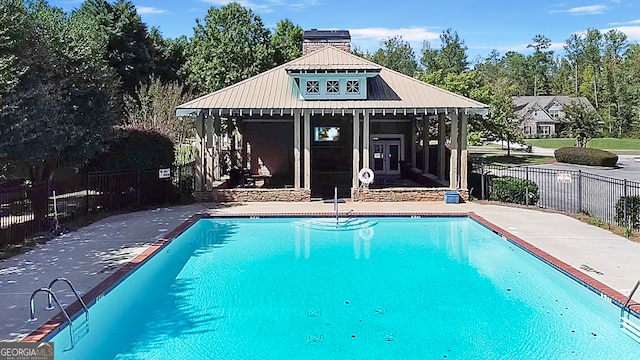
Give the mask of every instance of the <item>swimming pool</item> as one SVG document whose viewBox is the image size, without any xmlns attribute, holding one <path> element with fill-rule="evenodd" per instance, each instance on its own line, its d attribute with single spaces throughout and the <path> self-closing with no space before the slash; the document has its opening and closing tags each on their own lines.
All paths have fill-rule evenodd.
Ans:
<svg viewBox="0 0 640 360">
<path fill-rule="evenodd" d="M 93 305 L 90 310 L 90 332 L 69 352 L 69 333 L 63 330 L 54 336 L 56 359 L 142 359 L 146 358 L 191 359 L 495 359 L 570 358 L 575 359 L 640 358 L 640 345 L 620 331 L 618 308 L 469 217 L 374 217 L 356 219 L 336 230 L 330 220 L 297 218 L 217 218 L 200 220 L 156 253 L 151 259 Z"/>
</svg>

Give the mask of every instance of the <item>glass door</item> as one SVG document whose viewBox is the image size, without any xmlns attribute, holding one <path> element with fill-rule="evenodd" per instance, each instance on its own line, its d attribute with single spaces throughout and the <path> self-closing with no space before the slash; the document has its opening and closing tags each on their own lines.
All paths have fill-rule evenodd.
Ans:
<svg viewBox="0 0 640 360">
<path fill-rule="evenodd" d="M 373 149 L 372 158 L 373 170 L 377 176 L 394 175 L 400 175 L 400 163 L 399 163 L 401 156 L 401 142 L 396 140 L 378 140 L 373 142 Z"/>
</svg>

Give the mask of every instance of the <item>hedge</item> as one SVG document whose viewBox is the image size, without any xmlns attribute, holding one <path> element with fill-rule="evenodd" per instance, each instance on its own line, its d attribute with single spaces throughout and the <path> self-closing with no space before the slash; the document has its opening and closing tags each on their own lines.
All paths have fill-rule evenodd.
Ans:
<svg viewBox="0 0 640 360">
<path fill-rule="evenodd" d="M 123 170 L 127 170 L 171 167 L 175 161 L 174 147 L 172 141 L 167 137 L 155 131 L 145 131 L 136 129 L 125 128 L 117 130 L 116 135 L 109 143 L 107 147 L 107 151 L 97 156 L 89 162 L 89 168 L 93 170 L 119 171 Z"/>
<path fill-rule="evenodd" d="M 557 149 L 554 153 L 555 157 L 558 162 L 573 164 L 593 166 L 613 167 L 617 164 L 618 156 L 611 152 L 599 149 L 579 147 L 565 147 Z"/>
<path fill-rule="evenodd" d="M 491 200 L 509 203 L 528 205 L 535 205 L 539 199 L 539 190 L 537 184 L 533 181 L 507 176 L 505 177 L 497 177 L 492 179 L 492 184 L 489 198 Z M 527 202 L 527 192 L 529 198 Z"/>
<path fill-rule="evenodd" d="M 618 225 L 635 229 L 640 229 L 640 196 L 631 196 L 626 198 L 626 220 L 625 217 L 625 197 L 621 197 L 616 204 L 616 211 L 615 220 Z"/>
</svg>

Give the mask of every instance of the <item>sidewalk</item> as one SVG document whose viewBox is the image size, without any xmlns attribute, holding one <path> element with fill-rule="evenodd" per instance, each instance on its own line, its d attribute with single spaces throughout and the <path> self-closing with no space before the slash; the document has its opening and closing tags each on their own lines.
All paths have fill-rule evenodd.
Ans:
<svg viewBox="0 0 640 360">
<path fill-rule="evenodd" d="M 29 316 L 29 297 L 35 289 L 46 286 L 55 277 L 67 277 L 75 284 L 81 295 L 98 284 L 126 262 L 132 259 L 153 243 L 192 215 L 199 212 L 230 213 L 276 213 L 295 212 L 312 213 L 332 211 L 334 205 L 320 202 L 301 203 L 201 204 L 172 207 L 119 215 L 104 219 L 75 232 L 66 234 L 41 245 L 26 253 L 0 262 L 0 340 L 20 340 L 56 313 L 42 310 L 45 295 L 37 298 L 38 322 L 26 323 Z M 640 276 L 640 245 L 602 229 L 585 224 L 565 215 L 526 209 L 471 203 L 462 204 L 426 203 L 348 203 L 340 204 L 340 211 L 369 212 L 473 212 L 612 288 L 626 295 Z M 60 291 L 61 303 L 68 304 L 74 300 L 72 293 Z"/>
</svg>

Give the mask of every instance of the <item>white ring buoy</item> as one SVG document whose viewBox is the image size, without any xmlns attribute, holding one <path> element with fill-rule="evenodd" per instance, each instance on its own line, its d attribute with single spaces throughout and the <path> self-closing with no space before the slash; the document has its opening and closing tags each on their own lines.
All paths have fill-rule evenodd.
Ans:
<svg viewBox="0 0 640 360">
<path fill-rule="evenodd" d="M 373 183 L 374 179 L 374 173 L 371 169 L 367 168 L 362 168 L 359 173 L 358 176 L 358 180 L 359 178 L 360 182 L 367 185 Z"/>
</svg>

